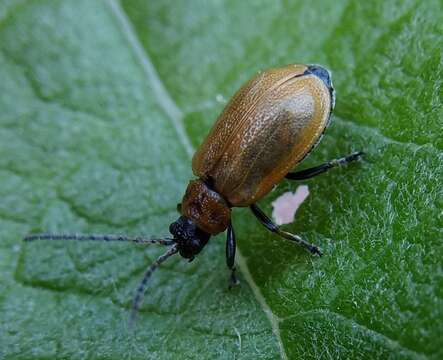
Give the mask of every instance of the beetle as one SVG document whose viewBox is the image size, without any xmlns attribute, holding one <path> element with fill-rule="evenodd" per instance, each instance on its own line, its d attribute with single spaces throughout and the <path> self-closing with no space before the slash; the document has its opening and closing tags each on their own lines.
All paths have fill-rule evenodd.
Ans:
<svg viewBox="0 0 443 360">
<path fill-rule="evenodd" d="M 141 304 L 148 279 L 160 264 L 176 253 L 191 261 L 199 254 L 209 241 L 210 237 L 226 231 L 226 264 L 230 271 L 230 286 L 238 284 L 235 272 L 236 239 L 231 219 L 231 208 L 236 207 L 249 207 L 258 220 L 270 231 L 286 239 L 297 243 L 313 254 L 322 256 L 319 248 L 296 235 L 282 230 L 255 204 L 284 178 L 291 180 L 302 180 L 312 178 L 333 168 L 359 159 L 364 152 L 359 151 L 306 170 L 291 172 L 292 168 L 301 162 L 319 142 L 330 121 L 335 102 L 335 94 L 329 71 L 318 65 L 291 64 L 280 68 L 273 68 L 260 72 L 240 88 L 228 103 L 192 159 L 192 168 L 196 179 L 190 181 L 178 209 L 181 216 L 168 227 L 173 238 L 157 239 L 111 235 L 85 235 L 33 234 L 26 236 L 24 240 L 78 240 L 129 241 L 142 244 L 157 244 L 169 246 L 168 250 L 148 267 L 137 289 L 132 306 L 131 319 L 135 316 Z"/>
</svg>

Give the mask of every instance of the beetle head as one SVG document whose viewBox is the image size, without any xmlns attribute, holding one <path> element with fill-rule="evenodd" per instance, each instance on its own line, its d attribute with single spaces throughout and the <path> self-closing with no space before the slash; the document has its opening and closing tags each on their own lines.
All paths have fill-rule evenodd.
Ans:
<svg viewBox="0 0 443 360">
<path fill-rule="evenodd" d="M 191 262 L 196 255 L 200 252 L 207 243 L 211 235 L 207 233 L 198 228 L 194 221 L 186 217 L 180 216 L 178 220 L 172 223 L 169 228 L 170 233 L 174 236 L 174 240 L 176 241 L 179 252 L 182 257 L 190 259 Z"/>
</svg>

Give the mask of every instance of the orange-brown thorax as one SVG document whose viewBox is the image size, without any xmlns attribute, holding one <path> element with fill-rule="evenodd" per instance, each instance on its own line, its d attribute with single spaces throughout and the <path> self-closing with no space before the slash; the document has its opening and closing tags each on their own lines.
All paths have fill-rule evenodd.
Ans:
<svg viewBox="0 0 443 360">
<path fill-rule="evenodd" d="M 182 215 L 194 221 L 199 228 L 208 233 L 214 235 L 224 231 L 227 227 L 230 219 L 231 211 L 227 202 L 222 198 L 220 194 L 210 188 L 206 183 L 199 179 L 190 181 L 182 201 L 181 211 Z"/>
</svg>

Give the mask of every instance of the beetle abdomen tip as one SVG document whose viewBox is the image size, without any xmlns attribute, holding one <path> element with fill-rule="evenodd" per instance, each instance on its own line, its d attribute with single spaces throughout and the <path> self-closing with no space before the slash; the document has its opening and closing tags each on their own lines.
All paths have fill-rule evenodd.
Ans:
<svg viewBox="0 0 443 360">
<path fill-rule="evenodd" d="M 316 64 L 311 64 L 313 65 L 308 65 L 308 68 L 305 72 L 305 74 L 312 74 L 316 76 L 323 81 L 328 88 L 332 88 L 331 73 L 325 68 L 321 66 Z"/>
</svg>

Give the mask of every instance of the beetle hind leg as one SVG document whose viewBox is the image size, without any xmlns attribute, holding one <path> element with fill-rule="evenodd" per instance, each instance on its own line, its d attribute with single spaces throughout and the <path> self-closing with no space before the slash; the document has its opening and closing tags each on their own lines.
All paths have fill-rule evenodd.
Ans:
<svg viewBox="0 0 443 360">
<path fill-rule="evenodd" d="M 359 160 L 364 154 L 364 152 L 360 151 L 340 158 L 331 160 L 325 163 L 315 167 L 299 171 L 300 172 L 292 172 L 288 173 L 285 177 L 291 180 L 303 180 L 311 178 L 321 174 L 333 168 L 338 166 L 342 166 L 350 162 Z"/>
<path fill-rule="evenodd" d="M 230 220 L 227 229 L 226 252 L 226 261 L 227 267 L 231 270 L 231 274 L 229 280 L 229 287 L 230 289 L 235 286 L 239 285 L 239 281 L 235 274 L 235 268 L 234 264 L 235 260 L 236 244 L 234 229 Z"/>
<path fill-rule="evenodd" d="M 293 241 L 297 243 L 306 249 L 313 254 L 317 255 L 322 256 L 320 249 L 316 246 L 306 241 L 297 235 L 284 231 L 271 220 L 256 204 L 251 204 L 250 208 L 253 213 L 262 224 L 269 230 L 288 240 Z"/>
</svg>

